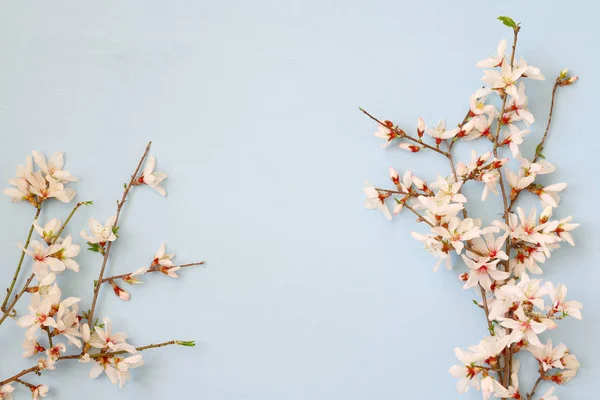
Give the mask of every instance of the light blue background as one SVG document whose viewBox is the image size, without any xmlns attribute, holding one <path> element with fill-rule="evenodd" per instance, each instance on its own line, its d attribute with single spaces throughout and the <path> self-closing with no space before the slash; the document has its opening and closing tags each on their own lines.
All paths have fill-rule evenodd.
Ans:
<svg viewBox="0 0 600 400">
<path fill-rule="evenodd" d="M 532 65 L 541 66 L 549 81 L 530 84 L 531 109 L 539 119 L 525 152 L 531 154 L 544 126 L 553 76 L 565 66 L 582 77 L 579 84 L 561 91 L 546 154 L 559 168 L 546 182 L 570 181 L 558 216 L 570 214 L 583 225 L 574 235 L 578 247 L 556 251 L 547 267 L 547 278 L 568 284 L 570 296 L 584 302 L 584 321 L 566 321 L 552 337 L 566 342 L 583 363 L 577 379 L 557 392 L 569 400 L 594 398 L 600 369 L 598 282 L 597 139 L 598 56 L 594 38 L 600 37 L 596 2 L 502 1 L 220 1 L 118 1 L 84 2 L 0 1 L 0 131 L 2 136 L 1 179 L 4 183 L 31 150 L 67 152 L 67 168 L 81 180 L 76 184 L 79 200 L 94 200 L 95 206 L 80 210 L 69 229 L 77 235 L 89 216 L 108 217 L 146 142 L 151 139 L 160 170 L 169 173 L 166 200 L 145 187 L 135 191 L 126 207 L 109 272 L 126 273 L 146 263 L 163 240 L 182 262 L 207 259 L 206 268 L 184 271 L 179 282 L 153 275 L 132 291 L 132 301 L 124 304 L 106 289 L 99 303 L 98 315 L 111 315 L 117 329 L 128 330 L 135 345 L 174 339 L 196 339 L 198 346 L 144 352 L 147 365 L 134 373 L 134 383 L 120 390 L 105 379 L 87 380 L 88 366 L 70 362 L 34 381 L 51 385 L 51 399 L 246 399 L 479 399 L 481 394 L 457 395 L 448 368 L 455 363 L 453 347 L 475 344 L 485 333 L 484 320 L 452 272 L 431 272 L 434 261 L 410 236 L 410 230 L 421 229 L 406 213 L 390 224 L 378 213 L 363 210 L 363 179 L 387 185 L 387 167 L 410 168 L 428 178 L 448 167 L 433 155 L 414 156 L 395 149 L 383 151 L 372 134 L 376 126 L 356 109 L 360 105 L 411 130 L 420 114 L 431 124 L 444 117 L 454 124 L 463 117 L 469 96 L 480 84 L 475 62 L 494 52 L 498 41 L 511 33 L 494 18 L 505 13 L 524 23 L 519 51 Z M 9 280 L 34 209 L 0 202 L 1 287 Z M 22 330 L 7 322 L 0 336 L 0 377 L 11 375 L 32 362 L 18 359 Z M 64 289 L 89 303 L 100 260 L 96 254 L 81 255 L 82 273 L 62 275 Z M 71 207 L 55 204 L 44 216 L 64 217 Z M 500 204 L 497 198 L 489 202 L 486 220 L 494 218 Z M 483 210 L 477 199 L 481 188 L 471 188 L 473 212 Z"/>
</svg>

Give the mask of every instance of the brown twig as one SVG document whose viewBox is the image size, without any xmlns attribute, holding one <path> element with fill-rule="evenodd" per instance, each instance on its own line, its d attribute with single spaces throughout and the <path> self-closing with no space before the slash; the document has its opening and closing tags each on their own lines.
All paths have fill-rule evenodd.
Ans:
<svg viewBox="0 0 600 400">
<path fill-rule="evenodd" d="M 503 386 L 508 388 L 511 382 L 512 360 L 512 346 L 508 346 L 504 351 L 504 375 Z M 508 197 L 506 191 L 502 170 L 500 167 L 498 170 L 504 210 L 504 220 L 508 225 L 509 217 L 509 210 Z M 508 95 L 504 92 L 502 106 L 500 116 L 499 114 L 497 129 L 494 141 L 493 152 L 495 158 L 498 158 L 498 140 L 502 124 L 502 119 L 505 111 Z M 513 29 L 514 35 L 510 63 L 510 67 L 513 68 L 519 31 L 521 26 L 517 25 Z M 506 240 L 506 252 L 509 261 L 511 256 L 511 245 L 510 240 Z M 505 271 L 509 272 L 509 263 L 508 260 L 505 264 Z"/>
<path fill-rule="evenodd" d="M 392 131 L 397 134 L 399 138 L 405 138 L 414 142 L 426 148 L 436 152 L 443 155 L 447 157 L 447 153 L 433 146 L 427 144 L 421 141 L 420 140 L 409 135 L 404 131 L 398 128 L 394 127 L 390 127 L 388 126 L 365 110 L 361 108 L 358 108 L 370 118 L 375 121 L 382 126 Z"/>
<path fill-rule="evenodd" d="M 11 303 L 9 305 L 4 313 L 0 319 L 0 326 L 4 321 L 10 314 L 16 304 L 21 297 L 26 291 L 29 286 L 29 285 L 33 280 L 35 276 L 36 275 L 32 274 L 30 276 L 23 287 L 15 297 Z"/>
<path fill-rule="evenodd" d="M 117 227 L 118 222 L 122 208 L 126 201 L 127 196 L 136 179 L 139 172 L 145 159 L 148 154 L 152 142 L 149 142 L 146 147 L 144 152 L 134 172 L 131 177 L 129 184 L 126 185 L 122 198 L 117 204 L 117 209 L 114 227 Z M 93 328 L 93 317 L 98 296 L 101 285 L 97 284 L 94 289 L 94 293 L 92 303 L 88 317 L 88 324 Z M 113 242 L 109 242 L 104 253 L 103 261 L 97 282 L 102 282 L 108 259 Z"/>
<path fill-rule="evenodd" d="M 102 284 L 108 282 L 112 280 L 127 278 L 133 274 L 133 272 L 129 273 L 118 275 L 103 278 L 98 284 Z M 174 267 L 184 268 L 188 267 L 201 265 L 205 264 L 205 261 L 200 261 L 202 262 L 198 262 L 185 264 L 169 267 L 166 268 L 176 268 Z M 154 272 L 159 272 L 160 270 L 160 265 L 156 265 L 154 266 L 149 268 L 148 271 L 144 272 L 144 274 L 146 274 Z"/>
<path fill-rule="evenodd" d="M 42 202 L 36 208 L 36 212 L 35 216 L 28 233 L 16 270 L 13 278 L 9 288 L 7 289 L 7 293 L 0 309 L 2 312 L 6 312 L 6 306 L 9 300 L 20 273 L 25 256 L 26 252 L 25 251 L 29 245 L 33 233 L 34 227 L 33 221 L 34 222 L 37 220 L 41 212 L 41 208 Z"/>
<path fill-rule="evenodd" d="M 560 87 L 560 77 L 558 77 L 555 82 L 553 88 L 551 96 L 551 102 L 546 128 L 543 136 L 540 142 L 536 148 L 536 152 L 533 159 L 534 164 L 539 158 L 539 157 L 543 157 L 542 152 L 543 149 L 548 136 L 553 116 L 553 112 L 555 104 L 555 99 L 558 87 Z M 519 196 L 522 190 L 517 192 L 515 196 L 511 201 L 508 208 L 509 212 L 511 211 Z"/>
<path fill-rule="evenodd" d="M 484 288 L 483 288 L 480 283 L 480 285 L 479 285 L 483 303 L 483 308 L 485 312 L 485 315 L 488 326 L 488 330 L 489 330 L 491 336 L 494 336 L 494 329 L 492 321 L 489 320 L 489 310 L 486 293 Z"/>
<path fill-rule="evenodd" d="M 41 370 L 39 366 L 36 366 L 26 369 L 15 375 L 7 379 L 0 382 L 0 388 L 4 385 L 12 382 L 17 381 L 23 376 L 33 372 L 39 374 Z M 150 349 L 168 346 L 173 345 L 181 345 L 182 341 L 170 341 L 162 343 L 149 345 L 135 348 L 138 351 L 142 351 Z M 108 357 L 125 353 L 125 351 L 118 351 L 120 352 L 106 353 L 102 353 L 90 354 L 90 358 Z M 61 356 L 57 358 L 57 361 L 62 360 L 68 360 L 79 359 L 81 356 L 81 354 L 75 354 L 73 355 Z"/>
<path fill-rule="evenodd" d="M 526 400 L 531 400 L 537 389 L 539 385 L 544 379 L 544 371 L 542 370 L 540 370 L 540 375 L 536 381 L 531 391 L 527 396 Z"/>
</svg>

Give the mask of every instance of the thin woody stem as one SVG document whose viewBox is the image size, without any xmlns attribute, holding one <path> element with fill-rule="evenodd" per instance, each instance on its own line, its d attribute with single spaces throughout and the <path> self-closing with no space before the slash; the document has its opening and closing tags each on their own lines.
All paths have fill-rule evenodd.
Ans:
<svg viewBox="0 0 600 400">
<path fill-rule="evenodd" d="M 4 321 L 8 317 L 18 301 L 21 297 L 27 290 L 36 275 L 32 273 L 27 280 L 25 284 L 12 301 L 4 311 L 4 313 L 0 319 L 0 326 Z M 85 202 L 78 202 L 70 213 L 58 232 L 58 233 L 51 242 L 51 245 L 55 243 L 66 227 L 75 213 L 82 205 L 86 204 L 90 204 L 92 202 L 87 201 Z M 28 242 L 25 247 L 25 249 L 28 245 Z"/>
<path fill-rule="evenodd" d="M 118 275 L 103 278 L 98 284 L 102 284 L 108 282 L 112 280 L 127 278 L 133 274 L 133 272 L 129 273 Z M 184 264 L 168 267 L 166 268 L 176 268 L 174 267 L 184 268 L 193 266 L 197 266 L 205 264 L 205 261 L 201 261 L 199 262 Z M 154 272 L 160 272 L 159 267 L 161 267 L 157 265 L 150 268 L 148 271 L 144 272 L 144 274 L 146 274 Z"/>
<path fill-rule="evenodd" d="M 508 388 L 511 382 L 512 362 L 512 345 L 504 349 L 504 361 L 503 386 Z M 499 114 L 493 149 L 494 158 L 498 158 L 498 141 L 502 125 L 502 119 L 505 111 L 508 95 L 505 91 L 503 97 L 503 101 L 500 116 Z M 501 167 L 498 170 L 503 203 L 504 214 L 503 216 L 506 223 L 508 223 L 509 211 L 509 207 L 508 198 L 504 182 L 504 178 Z M 520 26 L 516 25 L 513 29 L 514 36 L 510 61 L 510 67 L 513 68 L 519 31 L 520 31 Z M 510 240 L 506 240 L 506 252 L 509 261 L 511 256 L 511 244 Z M 505 271 L 509 272 L 509 263 L 508 260 L 505 264 Z"/>
<path fill-rule="evenodd" d="M 72 210 L 52 241 L 51 244 L 54 244 L 60 236 L 72 218 L 76 212 L 82 205 L 87 204 L 91 204 L 91 201 L 85 201 L 83 202 L 78 202 Z"/>
<path fill-rule="evenodd" d="M 135 348 L 138 351 L 143 351 L 145 350 L 179 344 L 179 341 L 172 340 L 172 341 L 165 342 L 157 344 L 153 344 Z M 112 357 L 113 356 L 128 353 L 125 351 L 116 351 L 118 352 L 113 352 L 89 354 L 90 358 Z M 74 355 L 62 356 L 57 358 L 57 360 L 64 360 L 77 359 L 81 357 L 81 354 L 72 354 Z"/>
<path fill-rule="evenodd" d="M 539 373 L 541 374 L 540 375 L 536 381 L 530 393 L 527 395 L 526 400 L 531 400 L 533 397 L 539 385 L 544 379 L 544 375 L 543 371 Z"/>
<path fill-rule="evenodd" d="M 555 82 L 553 88 L 551 98 L 551 102 L 546 128 L 543 136 L 540 142 L 536 148 L 536 152 L 533 159 L 534 164 L 542 155 L 542 151 L 545 145 L 549 132 L 552 120 L 555 103 L 555 99 L 558 87 L 560 87 L 560 77 L 558 77 Z M 509 205 L 508 210 L 510 213 L 520 194 L 524 190 L 520 190 L 522 191 L 517 192 L 515 196 L 511 201 Z"/>
<path fill-rule="evenodd" d="M 436 226 L 428 220 L 421 214 L 418 211 L 408 204 L 405 204 L 404 207 L 408 209 L 414 213 L 418 217 L 420 222 L 424 222 L 431 227 L 432 227 Z"/>
<path fill-rule="evenodd" d="M 45 332 L 46 331 L 49 343 L 50 348 L 54 347 L 53 346 L 53 344 L 52 335 L 49 327 L 44 327 Z"/>
<path fill-rule="evenodd" d="M 0 326 L 10 314 L 13 309 L 18 301 L 21 297 L 26 291 L 30 284 L 33 280 L 35 276 L 34 274 L 31 274 L 23 287 L 8 306 L 6 310 L 0 319 Z"/>
<path fill-rule="evenodd" d="M 114 227 L 117 227 L 118 222 L 122 208 L 126 201 L 129 192 L 135 181 L 145 159 L 148 154 L 152 142 L 149 142 L 146 147 L 144 152 L 134 172 L 131 177 L 129 184 L 126 185 L 122 198 L 117 204 L 117 209 Z M 88 315 L 88 324 L 93 328 L 93 317 L 97 300 L 101 286 L 99 283 L 95 286 L 91 309 Z M 97 282 L 102 282 L 104 273 L 107 265 L 108 259 L 112 246 L 113 242 L 109 242 L 104 253 L 103 261 Z"/>
<path fill-rule="evenodd" d="M 0 388 L 4 385 L 15 381 L 19 381 L 20 378 L 30 373 L 35 373 L 39 374 L 41 371 L 40 367 L 36 365 L 36 366 L 26 369 L 25 369 L 17 374 L 0 382 Z M 153 344 L 136 348 L 137 351 L 142 351 L 150 349 L 163 347 L 173 345 L 179 345 L 183 342 L 179 341 L 172 340 L 167 342 L 157 344 Z M 102 353 L 90 354 L 90 358 L 108 357 L 125 353 L 125 351 L 118 351 L 120 352 L 106 353 Z M 74 355 L 61 356 L 56 359 L 59 360 L 68 360 L 79 359 L 81 356 L 81 354 L 76 354 Z"/>
<path fill-rule="evenodd" d="M 453 158 L 452 151 L 455 141 L 456 140 L 449 141 L 447 152 L 447 157 L 451 166 L 452 172 L 455 182 L 458 182 L 458 176 L 456 171 L 455 164 Z M 463 127 L 469 119 L 471 115 L 471 109 L 469 109 L 462 121 L 459 125 L 459 129 L 460 127 L 461 131 Z M 468 216 L 466 209 L 463 207 L 462 212 L 463 218 L 467 218 Z M 458 193 L 461 193 L 461 189 L 459 189 Z"/>
<path fill-rule="evenodd" d="M 453 157 L 452 154 L 452 145 L 449 145 L 448 151 L 447 153 L 447 157 L 451 166 L 452 172 L 454 179 L 455 182 L 458 182 L 458 177 L 454 163 Z M 466 209 L 463 204 L 462 213 L 465 220 L 468 216 Z M 461 190 L 459 188 L 458 193 L 461 193 Z"/>
<path fill-rule="evenodd" d="M 485 312 L 485 315 L 488 326 L 488 329 L 490 333 L 490 335 L 494 336 L 494 329 L 492 321 L 489 320 L 489 310 L 486 293 L 484 288 L 479 284 L 481 294 L 483 303 L 483 308 Z"/>
<path fill-rule="evenodd" d="M 0 309 L 2 312 L 6 312 L 6 306 L 14 289 L 16 283 L 22 267 L 26 252 L 23 250 L 20 257 L 15 273 L 9 288 L 7 289 L 7 293 Z M 34 227 L 33 222 L 30 228 L 23 248 L 25 249 L 28 247 L 33 233 Z M 36 208 L 36 213 L 34 217 L 34 222 L 37 220 L 41 212 L 41 203 Z"/>
<path fill-rule="evenodd" d="M 447 157 L 447 153 L 437 148 L 422 142 L 418 139 L 411 136 L 401 129 L 394 127 L 389 127 L 381 121 L 369 113 L 365 110 L 361 108 L 358 108 L 370 118 L 375 121 L 382 126 L 389 129 L 395 133 L 401 138 L 405 138 L 414 142 L 431 150 L 443 155 Z"/>
</svg>

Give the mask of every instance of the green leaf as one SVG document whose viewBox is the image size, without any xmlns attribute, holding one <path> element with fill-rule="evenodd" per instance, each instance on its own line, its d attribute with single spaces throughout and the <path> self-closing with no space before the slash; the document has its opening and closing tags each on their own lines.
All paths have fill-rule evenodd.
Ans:
<svg viewBox="0 0 600 400">
<path fill-rule="evenodd" d="M 88 248 L 89 252 L 90 251 L 101 253 L 101 249 L 100 245 L 96 243 L 86 242 L 89 247 Z"/>
<path fill-rule="evenodd" d="M 510 27 L 514 29 L 517 28 L 517 25 L 513 19 L 507 16 L 499 16 L 498 18 L 505 26 Z"/>
<path fill-rule="evenodd" d="M 194 347 L 195 345 L 195 341 L 176 341 L 176 344 L 182 346 L 190 347 Z"/>
<path fill-rule="evenodd" d="M 543 143 L 539 143 L 537 147 L 536 146 L 536 150 L 535 152 L 536 156 L 541 155 L 541 151 L 543 150 Z"/>
<path fill-rule="evenodd" d="M 112 228 L 112 231 L 118 239 L 119 236 L 118 235 L 119 228 L 121 227 L 117 226 Z"/>
<path fill-rule="evenodd" d="M 93 205 L 93 201 L 85 201 L 81 203 L 83 204 L 81 205 Z"/>
</svg>

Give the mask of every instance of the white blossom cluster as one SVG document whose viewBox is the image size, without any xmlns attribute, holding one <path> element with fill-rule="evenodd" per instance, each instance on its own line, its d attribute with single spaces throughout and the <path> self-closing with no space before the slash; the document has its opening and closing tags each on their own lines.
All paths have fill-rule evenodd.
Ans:
<svg viewBox="0 0 600 400">
<path fill-rule="evenodd" d="M 45 370 L 55 370 L 58 360 L 73 359 L 93 365 L 88 375 L 94 379 L 104 372 L 111 382 L 123 386 L 130 377 L 130 370 L 143 364 L 143 358 L 136 348 L 128 342 L 128 334 L 121 332 L 113 332 L 110 318 L 104 318 L 102 324 L 95 320 L 92 327 L 87 321 L 88 314 L 79 309 L 80 298 L 63 296 L 59 283 L 59 274 L 67 270 L 78 273 L 79 265 L 75 260 L 80 251 L 80 246 L 75 244 L 71 235 L 62 236 L 66 224 L 53 217 L 43 224 L 37 218 L 33 223 L 33 229 L 40 238 L 31 240 L 28 245 L 20 247 L 31 260 L 32 283 L 25 289 L 30 295 L 28 312 L 16 319 L 17 326 L 26 328 L 23 357 L 39 356 L 34 372 L 38 374 Z M 54 198 L 66 203 L 72 202 L 76 192 L 66 185 L 77 180 L 64 169 L 63 153 L 55 153 L 48 162 L 42 154 L 34 151 L 32 157 L 28 157 L 25 166 L 18 166 L 16 177 L 9 180 L 11 187 L 3 192 L 15 202 L 25 200 L 38 209 L 38 214 L 45 202 Z M 89 231 L 82 231 L 81 235 L 86 241 L 90 250 L 104 255 L 108 243 L 118 239 L 118 229 L 114 215 L 104 225 L 92 217 L 89 221 Z M 160 272 L 176 279 L 179 267 L 172 263 L 173 254 L 167 252 L 164 243 L 153 257 L 151 264 L 131 273 L 114 277 L 130 284 L 139 283 L 138 276 L 150 272 Z M 155 158 L 150 157 L 140 175 L 131 186 L 148 185 L 164 196 L 166 192 L 159 184 L 166 178 L 165 174 L 154 172 Z M 49 389 L 47 385 L 34 385 L 15 378 L 11 383 L 0 385 L 0 399 L 12 400 L 15 389 L 14 380 L 30 389 L 34 399 L 46 396 Z M 130 294 L 121 288 L 111 279 L 114 292 L 123 300 L 129 300 Z M 193 346 L 192 342 L 173 341 L 176 345 Z M 73 212 L 81 205 L 93 202 L 82 202 L 77 205 Z M 34 163 L 40 169 L 34 172 Z"/>
<path fill-rule="evenodd" d="M 532 395 L 520 388 L 518 379 L 519 363 L 513 354 L 526 349 L 539 363 L 540 382 L 566 383 L 574 377 L 579 366 L 577 359 L 564 344 L 542 343 L 538 335 L 557 326 L 557 321 L 570 317 L 581 319 L 581 303 L 566 299 L 567 287 L 532 278 L 542 274 L 544 264 L 562 243 L 575 244 L 571 232 L 580 224 L 572 223 L 572 217 L 558 218 L 552 216 L 560 203 L 559 193 L 567 187 L 566 183 L 544 185 L 537 182 L 538 177 L 554 172 L 555 168 L 541 153 L 546 135 L 536 150 L 535 157 L 529 159 L 522 155 L 519 147 L 530 132 L 529 127 L 534 121 L 534 117 L 527 107 L 525 80 L 544 80 L 540 70 L 506 54 L 507 42 L 503 39 L 498 46 L 496 54 L 477 63 L 477 67 L 485 69 L 482 81 L 487 85 L 470 96 L 468 115 L 458 127 L 449 129 L 443 120 L 431 129 L 419 118 L 415 137 L 411 136 L 388 120 L 380 122 L 375 136 L 384 139 L 384 148 L 395 142 L 400 148 L 413 152 L 431 150 L 448 158 L 452 165 L 451 174 L 429 183 L 409 170 L 401 175 L 390 167 L 390 178 L 396 188 L 380 189 L 368 183 L 363 190 L 367 198 L 365 206 L 370 209 L 379 209 L 388 219 L 406 209 L 416 214 L 419 221 L 429 225 L 429 232 L 412 232 L 412 236 L 423 244 L 424 248 L 436 258 L 435 271 L 441 263 L 452 270 L 453 259 L 461 260 L 459 278 L 467 289 L 475 288 L 483 297 L 478 306 L 485 310 L 490 336 L 464 351 L 458 347 L 455 352 L 461 364 L 450 367 L 450 373 L 458 379 L 457 389 L 461 394 L 472 387 L 482 392 L 484 398 L 532 399 Z M 481 184 L 482 190 L 481 200 L 485 201 L 491 193 L 504 198 L 503 219 L 484 226 L 481 219 L 469 217 L 465 208 L 467 200 L 460 190 L 469 181 Z M 452 149 L 455 143 L 479 139 L 489 141 L 493 150 L 483 154 L 473 153 L 469 163 L 453 162 Z M 538 197 L 541 204 L 541 214 L 535 207 L 528 212 L 514 205 L 521 192 L 529 192 Z M 555 88 L 572 84 L 578 79 L 568 76 L 564 69 L 556 81 Z M 557 400 L 552 386 L 540 399 Z M 503 106 L 500 110 L 491 99 L 498 95 Z M 510 20 L 509 24 L 515 31 L 515 42 L 519 27 Z M 519 166 L 514 172 L 508 166 L 512 163 Z M 497 156 L 505 148 L 506 157 Z M 390 212 L 389 203 L 395 204 Z"/>
</svg>

